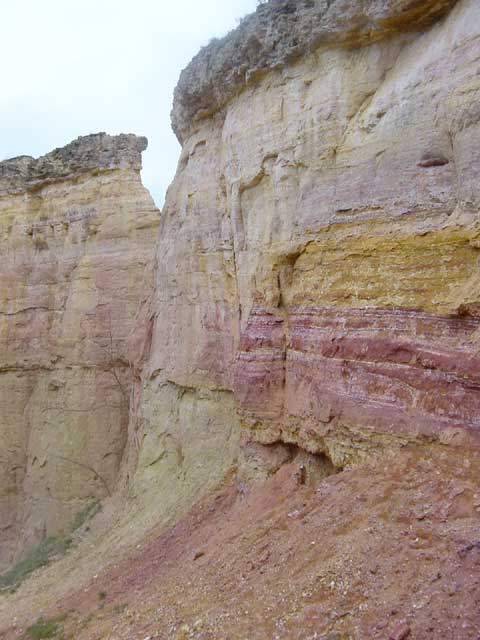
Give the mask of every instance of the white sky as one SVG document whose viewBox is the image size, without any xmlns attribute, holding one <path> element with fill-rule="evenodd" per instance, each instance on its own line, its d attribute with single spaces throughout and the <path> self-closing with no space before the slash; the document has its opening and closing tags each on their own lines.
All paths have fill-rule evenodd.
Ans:
<svg viewBox="0 0 480 640">
<path fill-rule="evenodd" d="M 149 137 L 149 148 L 144 154 L 143 182 L 151 191 L 158 206 L 162 205 L 166 188 L 173 178 L 179 154 L 179 146 L 170 128 L 170 113 L 173 90 L 181 70 L 210 38 L 223 35 L 236 25 L 236 19 L 255 9 L 257 0 L 56 0 L 0 0 L 0 57 L 2 61 L 0 97 L 0 160 L 24 154 L 37 157 L 82 135 L 103 131 L 110 133 L 135 133 Z"/>
</svg>

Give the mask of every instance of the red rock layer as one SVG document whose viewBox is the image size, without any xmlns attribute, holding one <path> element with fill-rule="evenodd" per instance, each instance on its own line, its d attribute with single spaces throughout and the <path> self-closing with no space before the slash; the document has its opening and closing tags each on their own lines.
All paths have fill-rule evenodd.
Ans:
<svg viewBox="0 0 480 640">
<path fill-rule="evenodd" d="M 236 361 L 235 388 L 240 411 L 249 422 L 260 426 L 266 421 L 293 425 L 297 431 L 307 428 L 315 435 L 315 424 L 321 437 L 325 436 L 325 425 L 363 431 L 368 430 L 409 439 L 421 436 L 443 438 L 459 429 L 476 435 L 480 430 L 480 356 L 475 343 L 480 327 L 480 318 L 468 316 L 442 317 L 415 310 L 399 309 L 356 309 L 298 308 L 290 310 L 283 318 L 257 307 L 251 314 Z"/>
</svg>

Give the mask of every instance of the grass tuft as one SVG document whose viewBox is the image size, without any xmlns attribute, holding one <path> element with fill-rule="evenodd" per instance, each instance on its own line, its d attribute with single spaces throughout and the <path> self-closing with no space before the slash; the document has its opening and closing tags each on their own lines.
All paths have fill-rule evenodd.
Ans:
<svg viewBox="0 0 480 640">
<path fill-rule="evenodd" d="M 88 504 L 85 508 L 76 515 L 72 524 L 72 532 L 75 532 L 90 520 L 101 511 L 102 507 L 100 500 L 94 500 Z"/>
<path fill-rule="evenodd" d="M 72 544 L 72 538 L 69 536 L 62 537 L 48 536 L 42 540 L 28 551 L 26 556 L 5 573 L 0 576 L 0 591 L 15 591 L 23 581 L 34 571 L 46 565 L 55 557 L 61 557 L 66 553 Z M 94 500 L 76 515 L 71 527 L 72 534 L 94 517 L 102 508 L 101 504 L 99 500 Z"/>
<path fill-rule="evenodd" d="M 54 556 L 63 556 L 71 545 L 72 541 L 70 537 L 58 537 L 48 536 L 41 541 L 37 545 L 30 549 L 26 556 L 9 570 L 0 576 L 0 589 L 17 588 L 26 577 L 39 568 L 45 566 Z"/>
<path fill-rule="evenodd" d="M 58 617 L 47 620 L 41 618 L 34 624 L 27 629 L 23 637 L 35 640 L 42 640 L 56 637 L 58 633 L 62 630 L 62 624 L 66 618 L 66 614 Z"/>
</svg>

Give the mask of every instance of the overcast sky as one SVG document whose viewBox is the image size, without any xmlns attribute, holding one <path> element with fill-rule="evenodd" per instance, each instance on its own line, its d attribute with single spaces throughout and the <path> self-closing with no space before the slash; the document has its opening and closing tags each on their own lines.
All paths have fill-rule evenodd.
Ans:
<svg viewBox="0 0 480 640">
<path fill-rule="evenodd" d="M 170 128 L 170 113 L 173 90 L 180 72 L 202 45 L 215 36 L 221 36 L 236 25 L 237 19 L 255 9 L 256 0 L 129 0 L 0 0 L 1 11 L 0 32 L 0 51 L 2 63 L 0 98 L 0 160 L 19 155 L 39 156 L 82 135 L 102 131 L 110 133 L 135 133 L 149 137 L 149 149 L 144 154 L 143 179 L 159 206 L 163 204 L 164 193 L 174 174 L 179 154 L 179 146 Z"/>
</svg>

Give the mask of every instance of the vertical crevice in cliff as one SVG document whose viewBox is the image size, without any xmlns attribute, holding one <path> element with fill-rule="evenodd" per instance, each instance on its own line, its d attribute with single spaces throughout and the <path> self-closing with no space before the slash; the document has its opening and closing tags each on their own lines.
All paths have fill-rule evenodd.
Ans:
<svg viewBox="0 0 480 640">
<path fill-rule="evenodd" d="M 230 222 L 231 226 L 232 240 L 233 263 L 236 283 L 236 294 L 238 302 L 238 335 L 240 336 L 243 318 L 242 311 L 240 272 L 240 254 L 245 248 L 245 229 L 242 210 L 241 199 L 241 186 L 239 182 L 233 182 L 230 186 L 230 201 L 227 200 L 227 207 L 229 211 Z"/>
</svg>

